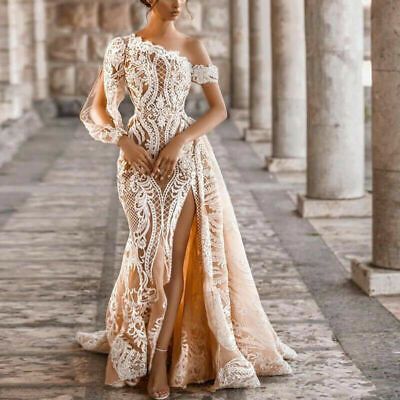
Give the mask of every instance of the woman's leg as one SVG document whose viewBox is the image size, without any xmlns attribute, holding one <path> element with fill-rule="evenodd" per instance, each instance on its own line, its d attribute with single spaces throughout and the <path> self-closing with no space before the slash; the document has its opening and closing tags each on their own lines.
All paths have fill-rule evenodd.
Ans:
<svg viewBox="0 0 400 400">
<path fill-rule="evenodd" d="M 186 199 L 180 214 L 174 234 L 171 277 L 169 283 L 165 285 L 165 291 L 168 301 L 167 309 L 158 340 L 157 345 L 160 348 L 166 349 L 170 341 L 172 335 L 177 312 L 182 295 L 183 285 L 183 266 L 186 249 L 195 212 L 195 204 L 192 192 L 190 190 Z"/>
<path fill-rule="evenodd" d="M 172 256 L 172 267 L 170 281 L 164 287 L 167 299 L 167 308 L 164 319 L 157 342 L 157 347 L 163 349 L 167 349 L 172 336 L 176 317 L 182 294 L 183 288 L 183 266 L 187 245 L 192 224 L 195 213 L 195 203 L 193 194 L 190 189 L 182 209 L 175 229 L 174 236 Z M 164 391 L 168 386 L 166 363 L 167 352 L 155 351 L 149 381 L 149 386 L 152 392 Z"/>
</svg>

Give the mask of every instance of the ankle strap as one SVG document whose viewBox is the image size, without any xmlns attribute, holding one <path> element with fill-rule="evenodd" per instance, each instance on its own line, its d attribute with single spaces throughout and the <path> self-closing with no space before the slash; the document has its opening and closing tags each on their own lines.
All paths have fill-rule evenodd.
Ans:
<svg viewBox="0 0 400 400">
<path fill-rule="evenodd" d="M 167 352 L 168 350 L 169 349 L 164 349 L 157 347 L 156 346 L 155 350 L 163 352 Z"/>
</svg>

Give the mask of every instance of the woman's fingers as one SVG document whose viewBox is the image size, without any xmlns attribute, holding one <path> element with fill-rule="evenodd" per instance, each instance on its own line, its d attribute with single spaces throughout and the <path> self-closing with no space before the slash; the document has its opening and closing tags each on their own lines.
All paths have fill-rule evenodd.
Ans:
<svg viewBox="0 0 400 400">
<path fill-rule="evenodd" d="M 155 164 L 154 169 L 149 168 L 147 162 L 142 159 L 138 159 L 134 162 L 128 164 L 136 170 L 142 173 L 145 173 L 152 176 L 156 179 L 165 180 L 163 179 L 168 179 L 172 176 L 176 163 L 164 160 L 160 160 L 160 162 Z"/>
<path fill-rule="evenodd" d="M 160 158 L 160 164 L 159 166 L 162 171 L 164 171 L 165 167 L 166 167 L 167 159 L 161 154 L 159 158 Z"/>
<path fill-rule="evenodd" d="M 167 170 L 166 170 L 165 174 L 166 178 L 170 178 L 171 177 L 174 166 L 174 162 L 173 161 L 169 161 Z"/>
<path fill-rule="evenodd" d="M 151 170 L 153 166 L 153 162 L 150 156 L 147 152 L 148 151 L 143 150 L 142 155 L 141 153 L 141 158 L 146 164 L 150 170 Z"/>
<path fill-rule="evenodd" d="M 152 166 L 144 155 L 141 155 L 139 159 L 139 160 L 141 163 L 141 164 L 145 165 L 146 169 L 146 172 L 147 170 L 149 174 L 150 173 L 152 169 Z"/>
<path fill-rule="evenodd" d="M 154 160 L 151 157 L 147 151 L 144 151 L 143 156 L 143 158 L 148 168 L 150 174 L 152 172 L 154 164 Z"/>
<path fill-rule="evenodd" d="M 124 152 L 124 158 L 126 162 L 130 164 L 130 166 L 135 168 L 137 170 L 149 174 L 153 171 L 153 159 L 145 148 L 139 145 L 132 141 L 132 145 Z"/>
<path fill-rule="evenodd" d="M 143 153 L 150 168 L 153 164 L 153 160 L 149 154 L 145 149 L 143 149 Z"/>
<path fill-rule="evenodd" d="M 165 180 L 163 179 L 168 179 L 172 176 L 174 169 L 176 165 L 176 161 L 163 157 L 161 153 L 153 165 L 149 165 L 148 159 L 144 155 L 131 162 L 130 165 L 140 172 L 148 174 L 152 176 L 156 179 Z"/>
<path fill-rule="evenodd" d="M 146 161 L 142 160 L 138 160 L 139 167 L 145 172 L 145 173 L 150 174 L 151 171 Z"/>
<path fill-rule="evenodd" d="M 162 179 L 169 179 L 172 174 L 173 168 L 174 163 L 170 160 L 166 160 L 165 164 L 164 162 L 164 167 L 162 177 Z"/>
<path fill-rule="evenodd" d="M 160 165 L 161 159 L 159 156 L 154 164 L 152 171 L 152 176 L 157 179 L 159 175 L 160 171 Z"/>
<path fill-rule="evenodd" d="M 171 167 L 170 169 L 168 178 L 171 177 L 176 166 L 176 161 L 171 163 Z"/>
<path fill-rule="evenodd" d="M 161 179 L 162 181 L 165 177 L 166 178 L 168 170 L 169 170 L 169 160 L 163 157 L 161 160 L 160 165 L 160 171 Z"/>
</svg>

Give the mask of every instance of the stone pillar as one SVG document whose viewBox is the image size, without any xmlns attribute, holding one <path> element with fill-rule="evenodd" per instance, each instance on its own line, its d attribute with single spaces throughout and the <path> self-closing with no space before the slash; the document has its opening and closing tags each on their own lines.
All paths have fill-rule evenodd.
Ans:
<svg viewBox="0 0 400 400">
<path fill-rule="evenodd" d="M 270 140 L 271 134 L 272 117 L 271 80 L 271 58 L 270 23 L 270 0 L 252 0 L 250 3 L 249 15 L 250 27 L 250 95 L 249 126 L 245 131 L 245 139 L 248 141 L 265 141 Z"/>
<path fill-rule="evenodd" d="M 307 55 L 307 107 L 308 115 L 307 148 L 307 187 L 306 196 L 298 195 L 298 210 L 303 217 L 316 217 L 363 216 L 370 215 L 370 199 L 364 196 L 364 112 L 362 74 L 363 56 L 363 8 L 361 0 L 305 0 L 306 39 Z"/>
<path fill-rule="evenodd" d="M 2 38 L 3 44 L 0 48 L 0 124 L 8 119 L 11 112 L 11 102 L 8 98 L 7 94 L 9 87 L 9 49 L 8 45 L 9 39 L 8 6 L 8 2 L 3 0 L 0 4 L 0 34 Z"/>
<path fill-rule="evenodd" d="M 306 166 L 306 133 L 307 129 L 306 100 L 306 68 L 304 10 L 304 0 L 272 0 L 271 5 L 272 68 L 273 83 L 272 88 L 272 105 L 273 113 L 272 136 L 272 157 L 267 157 L 267 167 L 269 171 L 304 171 Z"/>
<path fill-rule="evenodd" d="M 9 31 L 8 8 L 8 1 L 0 1 L 0 34 L 2 38 L 2 46 L 0 46 L 0 82 L 9 82 L 9 45 L 8 47 L 9 40 Z"/>
<path fill-rule="evenodd" d="M 232 102 L 231 115 L 236 119 L 242 120 L 248 118 L 249 104 L 249 85 L 250 81 L 249 72 L 249 66 L 250 62 L 249 55 L 249 7 L 248 0 L 232 0 L 231 5 L 231 17 L 232 21 L 231 28 L 231 39 L 232 47 L 231 53 L 232 79 L 231 84 Z"/>
<path fill-rule="evenodd" d="M 44 77 L 46 55 L 44 50 L 45 42 L 45 32 L 44 28 L 46 24 L 45 9 L 46 5 L 44 0 L 3 0 L 0 5 L 0 30 L 3 46 L 0 50 L 0 122 L 10 119 L 19 119 L 25 111 L 31 109 L 35 91 L 35 84 L 40 81 L 40 89 L 38 89 L 36 98 L 44 99 L 47 95 L 45 88 L 47 83 Z M 39 75 L 37 74 L 39 67 L 41 71 Z"/>
<path fill-rule="evenodd" d="M 14 99 L 13 118 L 18 118 L 23 110 L 31 108 L 33 94 L 32 79 L 33 74 L 32 67 L 32 21 L 33 13 L 32 2 L 25 0 L 8 0 L 9 40 L 9 48 L 10 66 L 9 70 L 10 78 L 10 83 L 13 87 L 15 94 Z"/>
<path fill-rule="evenodd" d="M 397 3 L 389 0 L 372 0 L 372 7 L 372 74 L 373 78 L 372 95 L 372 140 L 373 162 L 373 217 L 372 264 L 354 260 L 352 264 L 352 279 L 365 291 L 370 295 L 393 294 L 400 294 L 400 145 L 399 137 L 400 115 L 400 99 L 398 91 L 400 84 L 400 43 L 398 39 L 398 27 L 400 23 L 400 10 Z"/>
<path fill-rule="evenodd" d="M 18 65 L 18 42 L 20 38 L 18 34 L 18 26 L 21 22 L 18 16 L 20 3 L 16 0 L 7 0 L 0 3 L 0 26 L 2 39 L 4 45 L 0 51 L 0 123 L 10 119 L 15 119 L 20 117 L 23 112 L 24 95 L 22 86 L 19 79 L 20 63 Z"/>
<path fill-rule="evenodd" d="M 34 80 L 35 84 L 34 91 L 34 98 L 38 100 L 42 100 L 48 97 L 48 75 L 47 66 L 46 43 L 46 5 L 44 0 L 34 0 L 34 35 L 35 51 L 34 55 L 35 67 L 35 73 Z"/>
</svg>

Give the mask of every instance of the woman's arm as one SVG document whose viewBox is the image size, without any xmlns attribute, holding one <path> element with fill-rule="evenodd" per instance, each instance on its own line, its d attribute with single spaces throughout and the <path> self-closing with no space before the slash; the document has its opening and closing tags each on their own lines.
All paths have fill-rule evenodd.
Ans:
<svg viewBox="0 0 400 400">
<path fill-rule="evenodd" d="M 89 115 L 92 121 L 96 124 L 101 126 L 110 125 L 115 127 L 114 122 L 107 111 L 107 100 L 104 88 L 104 83 L 103 72 L 102 70 L 99 81 L 98 79 L 95 86 L 95 91 L 91 108 L 90 107 Z M 122 135 L 116 143 L 118 147 L 122 148 L 126 147 L 128 142 L 132 140 L 126 135 Z"/>
<path fill-rule="evenodd" d="M 107 100 L 104 88 L 104 73 L 102 69 L 96 82 L 94 86 L 94 93 L 92 102 L 91 106 L 89 110 L 89 116 L 93 123 L 100 126 L 104 126 L 111 125 L 112 127 L 116 127 L 113 120 L 107 111 Z"/>
<path fill-rule="evenodd" d="M 203 83 L 201 86 L 209 107 L 207 111 L 185 130 L 183 134 L 181 139 L 186 143 L 195 139 L 211 131 L 224 120 L 227 118 L 227 110 L 218 82 L 210 82 L 208 83 Z M 207 66 L 213 64 L 204 45 L 200 39 L 193 39 L 193 42 L 190 47 L 192 55 L 191 59 L 193 65 Z"/>
<path fill-rule="evenodd" d="M 150 174 L 152 169 L 152 161 L 148 153 L 141 147 L 136 144 L 134 140 L 129 137 L 124 127 L 121 115 L 119 111 L 119 106 L 125 96 L 125 71 L 124 64 L 126 45 L 125 40 L 121 37 L 116 37 L 110 41 L 106 49 L 102 67 L 83 106 L 80 114 L 80 118 L 88 130 L 90 135 L 96 140 L 106 143 L 114 143 L 122 149 L 125 160 L 132 166 L 139 170 L 142 170 Z"/>
<path fill-rule="evenodd" d="M 80 114 L 80 118 L 91 136 L 96 140 L 106 143 L 118 143 L 121 136 L 126 134 L 118 108 L 125 95 L 125 85 L 123 64 L 125 49 L 125 40 L 121 37 L 116 37 L 109 42 L 106 49 L 102 65 L 89 93 L 87 98 L 82 107 Z"/>
</svg>

